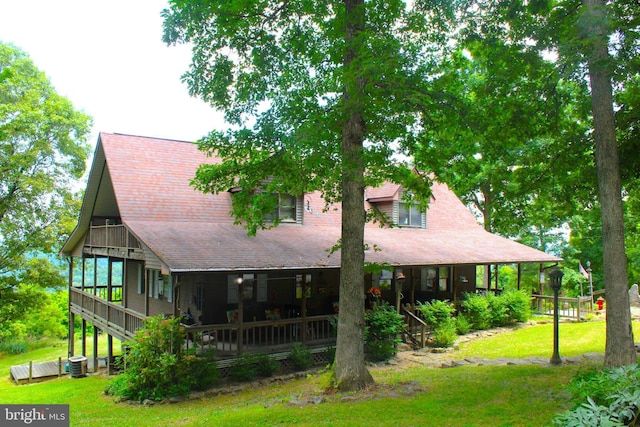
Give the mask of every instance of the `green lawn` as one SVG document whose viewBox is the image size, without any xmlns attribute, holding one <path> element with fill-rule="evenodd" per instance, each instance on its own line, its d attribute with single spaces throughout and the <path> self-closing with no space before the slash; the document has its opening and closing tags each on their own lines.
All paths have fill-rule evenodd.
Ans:
<svg viewBox="0 0 640 427">
<path fill-rule="evenodd" d="M 16 386 L 8 379 L 10 365 L 32 360 L 54 360 L 59 356 L 66 356 L 66 346 L 35 351 L 25 355 L 0 358 L 0 369 L 6 373 L 0 384 L 0 403 L 69 403 L 71 413 L 71 426 L 117 426 L 128 425 L 143 426 L 206 425 L 287 426 L 291 425 L 326 426 L 360 425 L 373 426 L 399 425 L 413 426 L 546 426 L 556 414 L 569 408 L 568 395 L 564 387 L 574 373 L 587 366 L 473 366 L 445 369 L 414 367 L 401 370 L 371 367 L 377 385 L 364 393 L 327 395 L 321 404 L 300 404 L 320 395 L 327 379 L 320 374 L 303 379 L 254 385 L 236 393 L 220 395 L 214 390 L 181 403 L 150 406 L 116 402 L 102 393 L 109 380 L 103 376 L 72 379 L 67 377 L 30 385 Z M 551 356 L 553 325 L 544 324 L 516 330 L 466 344 L 456 352 L 455 357 L 523 357 L 531 355 Z M 560 324 L 560 352 L 561 356 L 604 351 L 604 321 L 573 324 Z M 640 332 L 640 324 L 634 324 L 636 334 Z"/>
</svg>

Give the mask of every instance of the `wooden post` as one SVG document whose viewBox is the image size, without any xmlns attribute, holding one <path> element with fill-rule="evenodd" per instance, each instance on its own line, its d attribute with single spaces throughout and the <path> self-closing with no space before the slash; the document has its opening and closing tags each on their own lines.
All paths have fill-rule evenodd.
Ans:
<svg viewBox="0 0 640 427">
<path fill-rule="evenodd" d="M 242 356 L 243 350 L 243 311 L 244 289 L 242 275 L 238 279 L 238 321 L 237 344 L 238 354 Z"/>
<path fill-rule="evenodd" d="M 61 377 L 62 375 L 62 370 L 61 357 L 58 357 L 58 377 Z"/>
<path fill-rule="evenodd" d="M 98 337 L 99 329 L 94 325 L 93 346 L 93 359 L 94 367 L 93 372 L 96 373 L 98 372 Z"/>
<path fill-rule="evenodd" d="M 30 361 L 29 364 L 29 372 L 28 383 L 31 383 L 32 378 L 33 366 L 33 361 Z"/>
<path fill-rule="evenodd" d="M 69 314 L 68 337 L 68 357 L 73 357 L 75 350 L 75 314 L 69 311 L 68 316 Z"/>
<path fill-rule="evenodd" d="M 108 342 L 107 349 L 108 353 L 107 358 L 107 374 L 112 376 L 113 372 L 113 339 L 112 335 L 108 334 L 107 337 Z"/>
<path fill-rule="evenodd" d="M 307 283 L 306 279 L 307 275 L 303 273 L 302 280 L 302 298 L 301 303 L 302 329 L 301 333 L 302 342 L 305 343 L 307 339 L 307 322 L 306 317 L 307 313 L 306 306 L 306 297 Z"/>
<path fill-rule="evenodd" d="M 521 288 L 522 270 L 522 265 L 523 264 L 519 263 L 517 265 L 517 289 L 520 290 Z"/>
<path fill-rule="evenodd" d="M 86 356 L 87 355 L 86 342 L 86 326 L 87 328 L 86 320 L 82 318 L 82 356 Z"/>
</svg>

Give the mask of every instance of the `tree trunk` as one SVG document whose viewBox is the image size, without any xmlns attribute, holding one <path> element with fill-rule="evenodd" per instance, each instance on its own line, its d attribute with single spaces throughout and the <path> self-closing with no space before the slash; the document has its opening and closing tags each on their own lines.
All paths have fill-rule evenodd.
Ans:
<svg viewBox="0 0 640 427">
<path fill-rule="evenodd" d="M 610 58 L 608 52 L 608 37 L 605 26 L 605 3 L 601 0 L 584 0 L 584 22 L 588 23 L 584 29 L 588 36 L 588 50 L 587 54 L 592 95 L 592 107 L 594 122 L 595 151 L 601 208 L 604 275 L 607 305 L 606 330 L 605 366 L 616 367 L 636 363 L 636 358 L 630 312 L 626 258 L 624 242 L 624 229 L 618 149 L 616 139 L 612 92 Z"/>
<path fill-rule="evenodd" d="M 359 52 L 358 37 L 364 29 L 364 0 L 346 0 L 346 31 L 345 38 L 347 49 L 344 62 L 345 72 L 345 86 L 343 97 L 347 113 L 347 120 L 342 129 L 342 224 L 340 294 L 337 342 L 334 371 L 334 377 L 339 390 L 359 390 L 374 381 L 367 369 L 364 360 L 364 234 L 365 219 L 364 196 L 364 162 L 363 143 L 365 136 L 365 125 L 360 102 L 364 80 L 351 65 Z"/>
</svg>

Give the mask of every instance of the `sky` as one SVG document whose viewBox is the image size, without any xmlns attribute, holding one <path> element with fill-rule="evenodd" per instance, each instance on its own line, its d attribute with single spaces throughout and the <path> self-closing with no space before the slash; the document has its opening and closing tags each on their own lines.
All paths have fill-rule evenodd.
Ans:
<svg viewBox="0 0 640 427">
<path fill-rule="evenodd" d="M 181 75 L 187 71 L 190 63 L 191 53 L 189 46 L 168 46 L 162 42 L 162 20 L 160 13 L 169 3 L 165 0 L 0 0 L 0 41 L 13 44 L 28 54 L 36 66 L 48 76 L 57 93 L 69 99 L 76 109 L 93 117 L 93 130 L 89 142 L 94 145 L 100 131 L 191 141 L 195 141 L 214 129 L 225 129 L 223 115 L 200 100 L 189 96 L 187 85 L 181 82 Z"/>
</svg>

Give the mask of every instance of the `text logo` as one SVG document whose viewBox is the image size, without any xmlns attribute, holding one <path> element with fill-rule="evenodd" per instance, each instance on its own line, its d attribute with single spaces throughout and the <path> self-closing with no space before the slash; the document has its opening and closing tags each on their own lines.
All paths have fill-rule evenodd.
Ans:
<svg viewBox="0 0 640 427">
<path fill-rule="evenodd" d="M 5 426 L 36 426 L 59 427 L 69 427 L 69 404 L 39 405 L 13 405 L 0 405 L 0 425 Z"/>
</svg>

